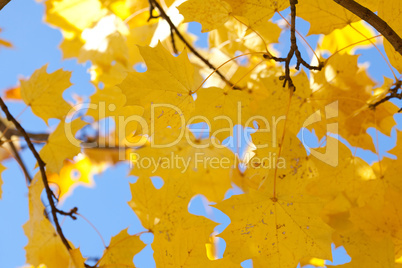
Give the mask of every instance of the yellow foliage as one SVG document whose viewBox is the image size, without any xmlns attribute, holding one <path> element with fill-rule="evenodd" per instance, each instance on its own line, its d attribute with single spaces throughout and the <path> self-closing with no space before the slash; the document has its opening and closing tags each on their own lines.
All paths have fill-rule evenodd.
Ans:
<svg viewBox="0 0 402 268">
<path fill-rule="evenodd" d="M 34 114 L 41 118 L 46 122 L 51 118 L 62 119 L 66 117 L 71 108 L 69 104 L 63 99 L 62 95 L 63 91 L 72 85 L 70 82 L 71 72 L 61 70 L 61 69 L 50 74 L 46 73 L 47 65 L 45 65 L 34 72 L 31 76 L 29 80 L 20 80 L 21 86 L 21 96 L 26 105 L 31 107 Z"/>
<path fill-rule="evenodd" d="M 45 8 L 44 21 L 60 30 L 63 38 L 60 47 L 64 59 L 71 58 L 86 68 L 93 91 L 90 95 L 73 92 L 74 107 L 64 99 L 63 94 L 70 94 L 72 72 L 60 69 L 48 74 L 46 64 L 33 72 L 30 78 L 20 80 L 20 84 L 5 91 L 5 100 L 23 100 L 36 116 L 47 122 L 51 119 L 59 120 L 57 127 L 39 135 L 31 129 L 22 132 L 16 121 L 25 126 L 26 117 L 12 116 L 2 103 L 1 107 L 10 123 L 1 120 L 1 162 L 13 156 L 28 175 L 35 165 L 26 165 L 19 152 L 30 150 L 47 174 L 47 182 L 38 171 L 32 181 L 27 175 L 29 220 L 22 226 L 28 242 L 25 248 L 27 266 L 49 268 L 134 267 L 133 258 L 145 248 L 141 233 L 153 234 L 151 245 L 156 267 L 240 267 L 244 261 L 251 260 L 254 267 L 292 268 L 307 265 L 325 267 L 326 260 L 332 260 L 331 245 L 343 246 L 352 260 L 338 267 L 400 267 L 402 256 L 402 185 L 401 179 L 402 133 L 398 130 L 396 147 L 390 151 L 396 158 L 384 157 L 378 137 L 379 133 L 392 136 L 400 103 L 382 102 L 387 97 L 401 98 L 402 57 L 387 40 L 373 39 L 379 33 L 357 15 L 331 0 L 48 0 L 42 3 Z M 77 225 L 63 225 L 62 216 L 67 218 L 84 217 L 75 210 L 61 210 L 64 200 L 74 197 L 73 189 L 79 185 L 95 186 L 94 176 L 115 165 L 129 172 L 131 198 L 128 204 L 145 231 L 132 235 L 127 228 L 116 230 L 102 256 L 83 256 L 79 247 L 61 241 L 60 233 L 68 229 L 67 238 Z M 402 37 L 402 1 L 356 0 L 376 13 Z M 367 64 L 361 64 L 355 50 L 376 45 L 391 70 L 384 71 L 384 83 L 376 82 L 369 74 Z M 310 24 L 309 35 L 320 35 L 316 51 L 298 31 L 299 23 L 293 29 L 294 11 L 298 22 L 303 19 Z M 199 22 L 209 44 L 201 49 L 187 22 Z M 378 161 L 370 164 L 357 156 L 358 148 L 377 153 Z M 191 211 L 197 198 L 202 198 L 206 216 L 196 216 Z M 222 232 L 221 220 L 217 213 L 226 214 L 228 224 Z M 11 43 L 0 39 L 0 47 L 12 47 Z M 276 44 L 290 36 L 291 45 Z M 219 260 L 223 241 L 227 246 Z M 103 228 L 93 229 L 102 236 Z M 153 185 L 157 178 L 163 186 Z M 0 176 L 0 199 L 3 180 Z M 298 49 L 305 45 L 307 52 Z M 0 174 L 5 166 L 0 163 Z"/>
</svg>

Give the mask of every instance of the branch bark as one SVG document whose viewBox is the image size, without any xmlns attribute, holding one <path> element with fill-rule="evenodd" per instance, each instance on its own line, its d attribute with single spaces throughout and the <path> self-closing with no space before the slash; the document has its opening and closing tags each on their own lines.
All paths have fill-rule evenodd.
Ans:
<svg viewBox="0 0 402 268">
<path fill-rule="evenodd" d="M 0 10 L 2 10 L 4 6 L 8 4 L 11 0 L 0 0 Z"/>
<path fill-rule="evenodd" d="M 368 23 L 373 27 L 386 38 L 398 53 L 402 54 L 402 38 L 382 19 L 370 10 L 356 2 L 352 0 L 332 0 L 359 17 Z"/>
<path fill-rule="evenodd" d="M 150 19 L 153 18 L 158 18 L 154 16 L 153 17 L 152 12 L 154 6 L 159 11 L 160 15 L 169 25 L 172 31 L 174 31 L 179 38 L 193 54 L 197 57 L 203 62 L 211 69 L 215 71 L 225 83 L 231 87 L 233 87 L 233 83 L 232 83 L 218 70 L 205 58 L 200 54 L 198 52 L 184 37 L 180 32 L 160 5 L 156 0 L 149 0 L 150 6 Z M 237 89 L 236 87 L 233 88 Z"/>
<path fill-rule="evenodd" d="M 47 177 L 45 169 L 45 164 L 38 153 L 28 135 L 24 129 L 19 123 L 12 115 L 9 111 L 8 108 L 0 96 L 0 106 L 5 114 L 7 119 L 14 124 L 16 128 L 23 136 L 29 148 L 33 154 L 39 166 L 42 178 L 43 183 L 46 191 L 47 198 L 49 202 L 51 208 L 51 212 L 56 229 L 57 232 L 63 243 L 68 250 L 72 249 L 63 233 L 60 225 L 58 221 L 57 214 L 60 211 L 56 207 L 55 203 L 53 199 L 53 194 L 50 188 Z"/>
</svg>

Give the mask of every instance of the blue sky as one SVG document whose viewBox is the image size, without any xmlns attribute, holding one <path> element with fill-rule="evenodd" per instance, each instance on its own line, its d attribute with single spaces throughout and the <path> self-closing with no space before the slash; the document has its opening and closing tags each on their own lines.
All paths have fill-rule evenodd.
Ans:
<svg viewBox="0 0 402 268">
<path fill-rule="evenodd" d="M 93 93 L 95 89 L 89 82 L 90 78 L 86 70 L 90 64 L 78 65 L 75 60 L 62 60 L 58 45 L 61 41 L 62 37 L 59 31 L 42 23 L 42 18 L 44 9 L 43 5 L 33 1 L 21 0 L 12 0 L 0 13 L 0 26 L 3 30 L 0 34 L 0 38 L 8 40 L 15 46 L 11 49 L 0 48 L 0 90 L 17 85 L 19 77 L 28 77 L 37 69 L 47 63 L 49 72 L 62 68 L 73 72 L 71 81 L 74 85 L 64 92 L 64 96 L 67 100 L 71 100 L 72 93 L 76 92 L 82 96 L 88 96 Z M 128 169 L 127 164 L 120 164 L 95 177 L 96 188 L 77 187 L 74 192 L 74 197 L 67 199 L 62 206 L 67 210 L 75 206 L 79 206 L 79 212 L 87 218 L 98 229 L 107 245 L 111 238 L 123 229 L 129 227 L 129 233 L 133 234 L 144 230 L 138 219 L 127 204 L 131 197 L 128 184 L 135 181 L 135 177 L 127 177 Z M 25 262 L 25 253 L 23 248 L 27 241 L 21 226 L 28 220 L 28 210 L 27 189 L 23 174 L 14 160 L 8 160 L 4 162 L 7 169 L 3 174 L 3 196 L 0 202 L 0 266 L 5 268 L 22 266 Z M 101 257 L 103 250 L 102 241 L 92 227 L 80 217 L 75 223 L 70 219 L 63 220 L 63 229 L 66 235 L 75 245 L 80 247 L 85 256 Z M 373 78 L 381 84 L 384 74 L 389 76 L 386 65 L 374 49 L 364 51 L 359 62 L 371 61 L 369 72 Z M 149 245 L 139 254 L 135 258 L 135 264 L 140 267 L 154 267 L 151 248 L 152 234 L 142 234 L 141 239 Z M 18 119 L 27 130 L 33 132 L 45 131 L 47 127 L 43 121 L 33 116 L 28 108 Z M 192 201 L 189 212 L 199 215 L 207 215 L 204 198 L 197 196 Z M 215 221 L 223 223 L 216 229 L 221 232 L 228 223 L 228 218 L 216 209 L 212 209 Z M 340 249 L 334 251 L 335 264 L 348 261 L 347 255 Z M 17 101 L 9 104 L 12 114 L 17 115 L 24 109 L 25 105 Z M 21 156 L 32 170 L 35 162 L 29 150 L 24 150 Z M 381 136 L 382 149 L 390 149 L 396 140 Z M 281 44 L 276 46 L 278 50 L 287 51 L 288 45 L 288 35 L 284 35 L 281 39 Z M 308 28 L 308 24 L 298 19 L 298 29 L 305 34 Z M 370 161 L 376 159 L 374 155 L 361 152 L 362 157 Z M 200 30 L 199 24 L 191 24 L 191 30 L 198 34 Z M 203 35 L 201 40 L 198 44 L 205 46 L 206 35 Z M 57 125 L 58 120 L 50 120 L 50 127 Z M 309 40 L 313 45 L 318 38 L 313 36 Z M 399 127 L 402 121 L 401 116 L 397 115 Z M 240 192 L 234 188 L 228 195 Z M 243 267 L 250 267 L 250 262 L 246 261 Z"/>
</svg>

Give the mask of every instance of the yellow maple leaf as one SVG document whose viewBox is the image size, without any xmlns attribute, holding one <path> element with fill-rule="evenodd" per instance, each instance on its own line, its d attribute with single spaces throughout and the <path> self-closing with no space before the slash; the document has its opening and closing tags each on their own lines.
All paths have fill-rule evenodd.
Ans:
<svg viewBox="0 0 402 268">
<path fill-rule="evenodd" d="M 128 48 L 125 39 L 129 32 L 128 28 L 121 19 L 113 14 L 102 17 L 93 28 L 87 28 L 82 32 L 81 36 L 84 42 L 84 44 L 81 49 L 78 58 L 79 62 L 85 62 L 89 60 L 95 65 L 101 66 L 104 69 L 112 67 L 112 62 L 119 62 L 128 69 Z"/>
<path fill-rule="evenodd" d="M 150 179 L 141 177 L 137 181 L 137 182 L 131 185 L 132 199 L 129 204 L 140 219 L 143 226 L 154 234 L 154 242 L 151 244 L 155 252 L 155 261 L 157 266 L 168 267 L 187 267 L 196 266 L 209 267 L 213 262 L 208 259 L 205 245 L 208 241 L 209 236 L 213 229 L 214 224 L 208 219 L 190 214 L 187 207 L 192 195 L 187 182 L 184 178 L 172 177 L 167 179 L 161 189 L 155 189 Z"/>
<path fill-rule="evenodd" d="M 58 174 L 63 166 L 64 159 L 71 159 L 75 156 L 81 151 L 80 142 L 74 138 L 77 131 L 87 124 L 87 123 L 79 119 L 77 119 L 69 123 L 65 122 L 60 122 L 55 131 L 51 133 L 46 144 L 39 153 L 42 159 L 46 163 L 46 167 L 49 172 L 57 173 Z"/>
<path fill-rule="evenodd" d="M 352 54 L 358 49 L 364 48 L 368 48 L 377 43 L 377 39 L 372 39 L 370 43 L 370 41 L 359 42 L 369 38 L 375 36 L 375 32 L 366 22 L 362 21 L 358 21 L 348 25 L 341 29 L 336 29 L 332 32 L 322 37 L 320 47 L 321 50 L 327 50 L 332 53 L 334 53 L 340 50 L 340 53 L 347 53 Z"/>
<path fill-rule="evenodd" d="M 20 86 L 17 86 L 9 88 L 5 91 L 5 95 L 4 98 L 10 100 L 22 100 L 21 94 L 21 90 Z"/>
<path fill-rule="evenodd" d="M 84 268 L 84 260 L 79 249 L 75 249 L 67 250 L 49 220 L 44 216 L 45 208 L 41 200 L 41 194 L 44 188 L 40 173 L 37 173 L 31 183 L 28 194 L 29 204 L 29 219 L 23 226 L 24 231 L 28 239 L 28 243 L 25 247 L 26 253 L 26 259 L 27 263 L 37 266 L 44 264 L 48 268 L 57 268 L 61 267 L 74 268 Z"/>
<path fill-rule="evenodd" d="M 288 194 L 284 194 L 275 201 L 272 200 L 272 196 L 259 192 L 251 191 L 247 194 L 232 197 L 214 206 L 231 218 L 231 223 L 220 236 L 225 239 L 227 246 L 224 255 L 238 263 L 250 258 L 260 258 L 275 267 L 295 267 L 303 257 L 308 256 L 326 259 L 331 259 L 330 240 L 330 230 L 321 219 L 319 215 L 321 207 L 317 201 L 299 193 L 293 192 L 297 189 L 287 189 Z M 308 244 L 308 247 L 299 247 L 300 244 Z"/>
<path fill-rule="evenodd" d="M 381 239 L 374 239 L 361 231 L 352 231 L 354 232 L 342 233 L 335 233 L 334 236 L 335 243 L 344 247 L 348 255 L 352 258 L 351 262 L 341 265 L 335 266 L 341 268 L 351 268 L 368 267 L 372 268 L 393 267 L 395 262 L 394 250 L 394 246 L 391 239 L 387 238 Z"/>
<path fill-rule="evenodd" d="M 102 257 L 99 261 L 98 264 L 100 268 L 115 267 L 134 267 L 133 260 L 134 256 L 143 249 L 145 245 L 140 239 L 138 235 L 129 235 L 126 228 L 120 232 L 120 233 L 113 237 L 112 237 L 109 245 L 105 251 Z"/>
<path fill-rule="evenodd" d="M 313 106 L 321 109 L 335 103 L 337 107 L 334 111 L 333 119 L 328 118 L 338 123 L 339 134 L 348 141 L 351 145 L 366 149 L 375 150 L 373 141 L 371 137 L 367 132 L 368 128 L 372 127 L 376 128 L 383 133 L 389 136 L 392 128 L 395 124 L 393 116 L 397 109 L 395 105 L 389 102 L 372 109 L 368 107 L 373 98 L 372 91 L 375 83 L 368 75 L 365 68 L 357 66 L 358 55 L 335 54 L 327 63 L 323 70 L 312 75 L 313 81 L 313 91 L 311 95 L 308 99 Z M 318 125 L 308 127 L 310 128 L 314 127 L 320 140 L 326 133 L 326 120 L 322 120 Z M 343 66 L 348 66 L 347 71 Z"/>
<path fill-rule="evenodd" d="M 202 32 L 207 32 L 217 28 L 224 24 L 230 17 L 231 9 L 230 5 L 226 2 L 222 0 L 191 0 L 185 2 L 178 7 L 179 11 L 185 17 L 184 22 L 196 21 L 202 23 Z"/>
<path fill-rule="evenodd" d="M 360 158 L 353 156 L 350 150 L 343 143 L 338 143 L 337 155 L 332 155 L 328 157 L 335 157 L 339 159 L 338 166 L 331 166 L 316 158 L 312 157 L 312 161 L 314 161 L 319 177 L 308 185 L 307 190 L 310 193 L 330 200 L 343 193 L 350 202 L 358 206 L 362 206 L 374 200 L 381 204 L 384 192 L 383 182 L 379 179 L 377 177 L 373 168 Z M 336 139 L 327 135 L 327 143 L 331 143 L 331 141 Z"/>
<path fill-rule="evenodd" d="M 185 181 L 192 192 L 196 194 L 203 194 L 211 201 L 219 201 L 223 199 L 226 192 L 231 186 L 230 174 L 232 168 L 235 164 L 235 155 L 227 148 L 214 139 L 197 139 L 188 130 L 184 133 L 169 131 L 171 129 L 166 129 L 165 134 L 172 135 L 172 142 L 170 146 L 159 148 L 151 144 L 135 150 L 132 154 L 135 158 L 133 161 L 133 168 L 130 174 L 137 176 L 159 176 L 166 180 L 179 174 L 186 177 Z M 158 145 L 163 143 L 154 142 Z"/>
<path fill-rule="evenodd" d="M 102 90 L 97 90 L 91 97 L 88 112 L 87 110 L 87 115 L 91 116 L 97 121 L 109 117 L 115 122 L 115 129 L 114 134 L 118 140 L 119 144 L 123 144 L 124 139 L 132 136 L 137 130 L 137 126 L 140 131 L 142 129 L 141 124 L 144 120 L 141 117 L 144 111 L 143 107 L 136 105 L 132 105 L 126 106 L 126 98 L 118 87 L 109 88 L 109 87 Z"/>
<path fill-rule="evenodd" d="M 185 51 L 176 58 L 163 48 L 162 44 L 159 43 L 156 48 L 144 47 L 138 47 L 149 69 L 144 73 L 130 72 L 122 83 L 118 86 L 126 96 L 127 100 L 127 105 L 141 105 L 144 109 L 144 117 L 147 121 L 150 128 L 152 123 L 156 129 L 170 126 L 174 128 L 180 125 L 182 120 L 194 110 L 194 101 L 191 93 L 197 85 L 194 82 L 194 67 L 190 62 Z"/>
<path fill-rule="evenodd" d="M 72 32 L 78 32 L 82 31 L 86 28 L 90 27 L 97 21 L 106 14 L 107 10 L 103 7 L 99 0 L 72 0 L 64 0 L 60 1 L 56 0 L 52 0 L 50 1 L 46 1 L 45 5 L 46 7 L 46 14 L 45 21 L 53 25 L 57 26 L 61 28 L 65 31 Z"/>
<path fill-rule="evenodd" d="M 194 123 L 205 120 L 208 125 L 211 135 L 222 141 L 233 134 L 233 127 L 238 124 L 244 125 L 249 118 L 248 110 L 249 104 L 248 95 L 246 92 L 238 90 L 224 90 L 214 87 L 209 88 L 203 88 L 197 91 L 197 97 L 195 105 L 194 115 L 198 115 L 203 117 L 202 119 L 194 122 Z"/>
<path fill-rule="evenodd" d="M 26 104 L 32 108 L 33 113 L 43 119 L 46 123 L 51 118 L 63 119 L 71 109 L 71 106 L 63 99 L 62 95 L 63 91 L 72 85 L 70 82 L 71 72 L 60 69 L 50 74 L 46 73 L 47 65 L 45 65 L 34 72 L 28 80 L 20 80 L 21 88 L 21 97 Z"/>
<path fill-rule="evenodd" d="M 265 1 L 255 0 L 226 0 L 227 3 L 229 3 L 233 10 L 233 14 L 236 15 L 242 16 L 248 19 L 248 25 L 252 27 L 264 22 L 270 19 L 274 15 L 276 11 L 281 11 L 289 7 L 289 2 L 285 0 L 269 0 Z"/>
<path fill-rule="evenodd" d="M 400 235 L 402 224 L 400 220 L 402 216 L 402 211 L 399 205 L 402 200 L 402 196 L 401 192 L 390 187 L 389 186 L 384 194 L 384 202 L 382 206 L 378 207 L 375 201 L 363 207 L 356 207 L 351 209 L 350 220 L 355 226 L 361 230 L 373 240 L 376 241 L 380 241 L 384 239 L 391 239 L 395 248 L 394 249 L 390 248 L 387 250 L 393 252 L 394 252 L 394 260 L 402 256 L 402 239 Z"/>
<path fill-rule="evenodd" d="M 74 188 L 79 185 L 93 186 L 93 180 L 92 176 L 95 169 L 88 157 L 83 157 L 83 158 L 73 163 L 67 160 L 65 160 L 59 174 L 53 173 L 48 173 L 48 179 L 49 183 L 55 183 L 58 188 L 58 194 L 59 202 L 62 202 L 64 198 L 68 197 Z"/>
<path fill-rule="evenodd" d="M 327 34 L 331 33 L 334 29 L 338 29 L 342 28 L 355 21 L 358 21 L 360 18 L 355 15 L 338 4 L 331 0 L 304 0 L 300 1 L 296 8 L 297 16 L 301 17 L 310 23 L 310 27 L 309 34 Z"/>
</svg>

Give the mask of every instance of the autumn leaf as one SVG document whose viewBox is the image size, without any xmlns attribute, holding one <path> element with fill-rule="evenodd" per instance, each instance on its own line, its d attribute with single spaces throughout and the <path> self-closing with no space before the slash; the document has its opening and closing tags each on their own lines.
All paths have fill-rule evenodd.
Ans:
<svg viewBox="0 0 402 268">
<path fill-rule="evenodd" d="M 185 2 L 178 7 L 179 11 L 185 18 L 184 22 L 197 21 L 201 22 L 203 26 L 202 32 L 207 32 L 219 27 L 225 23 L 229 19 L 231 11 L 230 5 L 226 2 L 222 0 L 216 0 L 218 1 L 210 0 L 205 1 L 201 0 L 191 0 Z"/>
<path fill-rule="evenodd" d="M 154 138 L 154 145 L 150 144 L 134 151 L 132 155 L 133 170 L 129 174 L 142 177 L 155 176 L 159 176 L 167 180 L 177 174 L 181 174 L 187 178 L 184 181 L 191 192 L 198 194 L 202 194 L 212 201 L 219 201 L 223 199 L 226 192 L 231 186 L 230 174 L 235 163 L 235 156 L 229 149 L 225 147 L 216 140 L 212 138 L 205 139 L 197 138 L 188 130 L 183 133 L 167 129 L 163 132 L 160 132 L 158 136 L 168 136 L 159 140 L 158 137 Z M 145 165 L 149 160 L 152 164 L 149 166 Z M 168 147 L 164 145 L 172 144 Z"/>
<path fill-rule="evenodd" d="M 112 238 L 110 244 L 104 252 L 103 256 L 99 261 L 98 266 L 103 268 L 120 266 L 129 267 L 134 267 L 133 261 L 134 255 L 141 251 L 145 246 L 143 242 L 140 239 L 138 235 L 129 235 L 126 228 L 118 234 Z"/>
<path fill-rule="evenodd" d="M 203 119 L 194 121 L 196 122 L 205 120 L 204 118 L 208 119 L 209 126 L 209 131 L 222 142 L 225 139 L 231 135 L 234 125 L 239 124 L 244 125 L 249 118 L 248 110 L 249 104 L 248 96 L 246 92 L 235 90 L 224 90 L 214 87 L 209 88 L 204 88 L 197 91 L 197 99 L 195 103 L 195 108 L 194 115 L 203 115 Z"/>
<path fill-rule="evenodd" d="M 276 11 L 281 11 L 289 7 L 289 2 L 285 0 L 274 1 L 274 0 L 263 1 L 255 0 L 248 0 L 244 1 L 238 0 L 226 0 L 227 3 L 229 3 L 233 10 L 233 15 L 237 15 L 242 16 L 248 19 L 248 25 L 252 27 L 264 22 L 272 17 Z"/>
<path fill-rule="evenodd" d="M 4 97 L 5 99 L 14 100 L 22 100 L 21 94 L 21 90 L 20 86 L 16 86 L 11 88 L 10 88 L 5 91 L 5 95 Z"/>
<path fill-rule="evenodd" d="M 373 140 L 367 132 L 368 128 L 372 127 L 376 128 L 383 133 L 389 136 L 392 128 L 395 124 L 393 114 L 397 111 L 397 107 L 389 102 L 381 106 L 374 110 L 370 109 L 369 105 L 372 100 L 373 96 L 371 92 L 375 83 L 368 75 L 365 69 L 357 65 L 358 55 L 336 54 L 328 62 L 323 71 L 313 74 L 313 91 L 309 100 L 312 105 L 318 108 L 323 108 L 337 101 L 338 107 L 336 113 L 338 113 L 337 117 L 339 133 L 342 137 L 346 138 L 351 145 L 366 149 L 375 150 Z M 323 122 L 314 126 L 308 126 L 317 130 L 317 135 L 320 140 L 327 131 Z M 349 67 L 347 71 L 344 69 L 344 65 Z"/>
<path fill-rule="evenodd" d="M 397 130 L 399 102 L 384 101 L 400 97 L 401 56 L 388 41 L 389 36 L 374 38 L 380 18 L 401 36 L 402 1 L 355 0 L 375 13 L 356 16 L 357 11 L 332 0 L 202 0 L 36 0 L 44 5 L 44 22 L 60 31 L 62 58 L 73 60 L 59 64 L 81 64 L 74 73 L 60 69 L 50 73 L 44 65 L 17 86 L 6 84 L 0 107 L 7 118 L 1 119 L 0 173 L 16 161 L 25 174 L 28 191 L 28 221 L 22 226 L 27 240 L 25 250 L 27 267 L 99 267 L 134 267 L 133 259 L 148 257 L 145 266 L 168 267 L 240 267 L 251 261 L 253 267 L 324 267 L 331 257 L 331 245 L 344 248 L 352 260 L 336 267 L 402 267 L 402 187 L 400 161 L 402 155 L 401 132 Z M 121 176 L 125 172 L 132 176 L 124 180 L 132 195 L 128 204 L 134 214 L 121 215 L 135 234 L 118 228 L 111 239 L 92 212 L 88 221 L 81 212 L 81 204 L 70 210 L 60 210 L 71 202 L 83 202 L 106 216 L 118 207 L 97 209 L 97 202 L 76 199 L 78 185 L 95 186 L 94 175 Z M 101 255 L 93 253 L 89 234 L 80 231 L 82 220 L 72 221 L 78 215 L 110 242 Z M 46 122 L 57 119 L 59 125 L 45 128 L 30 124 L 37 116 Z M 22 99 L 33 112 L 14 114 L 19 104 L 10 101 Z M 11 43 L 0 38 L 0 56 L 10 52 Z M 391 151 L 382 134 L 394 139 L 396 134 L 396 145 Z M 19 51 L 13 50 L 13 62 L 4 62 L 7 66 L 20 61 Z M 380 71 L 382 64 L 374 61 L 378 55 L 390 67 Z M 152 236 L 146 251 L 141 234 Z M 362 149 L 376 152 L 375 164 Z M 101 195 L 109 200 L 115 198 L 107 188 Z M 38 167 L 42 170 L 31 179 L 30 172 Z M 70 110 L 75 112 L 73 121 L 67 117 Z M 102 186 L 89 189 L 95 195 Z M 15 223 L 10 215 L 5 215 L 5 220 Z M 116 197 L 125 199 L 124 193 L 119 191 Z M 374 46 L 379 55 L 366 49 Z M 195 21 L 201 25 L 201 34 L 196 24 L 187 24 Z M 80 87 L 70 87 L 72 80 Z M 48 179 L 40 178 L 44 170 Z M 73 100 L 74 108 L 65 100 Z M 67 244 L 63 237 L 73 240 Z"/>
<path fill-rule="evenodd" d="M 193 215 L 188 212 L 187 207 L 192 195 L 190 194 L 187 182 L 182 179 L 177 179 L 173 177 L 166 179 L 162 188 L 158 190 L 152 184 L 151 179 L 140 177 L 137 182 L 131 185 L 132 199 L 129 204 L 138 216 L 143 226 L 154 234 L 154 241 L 152 245 L 155 252 L 155 261 L 157 266 L 170 267 L 195 266 L 201 266 L 208 267 L 213 263 L 207 257 L 205 248 L 209 235 L 213 230 L 213 223 L 205 218 Z"/>
<path fill-rule="evenodd" d="M 48 179 L 49 183 L 55 183 L 58 188 L 58 198 L 61 203 L 71 192 L 76 186 L 80 185 L 84 185 L 90 187 L 94 185 L 92 176 L 96 169 L 88 158 L 85 157 L 75 162 L 72 162 L 68 160 L 64 160 L 63 165 L 60 171 L 60 174 L 52 173 L 48 174 Z"/>
<path fill-rule="evenodd" d="M 50 74 L 46 73 L 47 65 L 45 65 L 34 72 L 28 80 L 20 80 L 21 88 L 21 95 L 24 102 L 31 107 L 34 114 L 41 118 L 46 122 L 51 118 L 63 119 L 67 115 L 71 108 L 71 106 L 63 99 L 62 95 L 63 91 L 72 85 L 70 82 L 71 72 L 64 71 L 60 69 Z"/>
<path fill-rule="evenodd" d="M 341 268 L 346 268 L 361 267 L 363 266 L 376 268 L 384 267 L 393 267 L 395 262 L 394 255 L 394 246 L 392 242 L 389 238 L 385 238 L 380 240 L 372 239 L 371 237 L 360 231 L 357 231 L 344 234 L 335 233 L 335 241 L 339 246 L 342 245 L 346 250 L 348 254 L 352 259 L 351 263 L 347 263 L 342 265 L 335 266 Z"/>
<path fill-rule="evenodd" d="M 305 0 L 300 2 L 297 6 L 297 15 L 306 20 L 310 22 L 310 27 L 309 34 L 330 34 L 333 30 L 342 28 L 348 25 L 348 24 L 359 20 L 357 16 L 331 0 Z"/>
<path fill-rule="evenodd" d="M 369 41 L 360 42 L 366 39 L 375 36 L 375 32 L 368 24 L 363 21 L 358 21 L 347 25 L 341 29 L 336 29 L 327 35 L 323 36 L 320 47 L 321 50 L 327 50 L 332 53 L 340 52 L 341 53 L 347 53 L 351 54 L 358 49 L 364 48 L 368 48 L 377 43 L 377 39 L 371 39 L 371 42 Z"/>
<path fill-rule="evenodd" d="M 194 69 L 187 57 L 186 52 L 175 58 L 159 43 L 156 48 L 144 47 L 139 48 L 148 68 L 147 72 L 141 73 L 131 72 L 119 86 L 127 99 L 127 105 L 141 105 L 145 110 L 144 116 L 147 121 L 155 124 L 156 130 L 167 126 L 176 127 L 180 124 L 182 119 L 193 111 L 194 107 L 194 101 L 191 94 L 196 86 L 194 82 Z M 156 74 L 160 78 L 156 80 L 153 78 Z"/>
<path fill-rule="evenodd" d="M 80 141 L 76 140 L 75 137 L 76 132 L 83 127 L 87 123 L 79 119 L 77 119 L 69 123 L 65 122 L 60 122 L 56 129 L 49 137 L 47 143 L 40 152 L 40 156 L 47 165 L 47 171 L 55 173 L 59 173 L 63 166 L 63 161 L 66 159 L 70 159 L 77 155 L 81 150 L 80 145 Z"/>
<path fill-rule="evenodd" d="M 304 256 L 313 256 L 325 259 L 331 259 L 330 246 L 330 230 L 322 221 L 319 216 L 320 206 L 311 199 L 307 197 L 294 197 L 295 193 L 289 194 L 295 189 L 290 189 L 288 195 L 284 195 L 275 200 L 271 196 L 254 191 L 247 194 L 232 197 L 215 206 L 231 218 L 231 223 L 221 236 L 225 240 L 228 245 L 224 256 L 227 256 L 238 263 L 250 258 L 263 259 L 276 267 L 294 267 Z M 309 247 L 300 247 L 297 245 L 307 243 Z M 309 211 L 309 214 L 299 213 L 302 211 Z"/>
<path fill-rule="evenodd" d="M 37 266 L 44 263 L 48 268 L 69 267 L 83 268 L 84 266 L 83 258 L 79 249 L 75 249 L 67 250 L 60 238 L 56 233 L 56 231 L 47 217 L 45 217 L 45 208 L 41 200 L 41 194 L 44 188 L 39 172 L 34 178 L 29 188 L 28 198 L 29 200 L 29 213 L 30 217 L 23 227 L 25 233 L 28 239 L 28 243 L 25 247 L 26 253 L 26 259 L 27 263 Z"/>
</svg>

